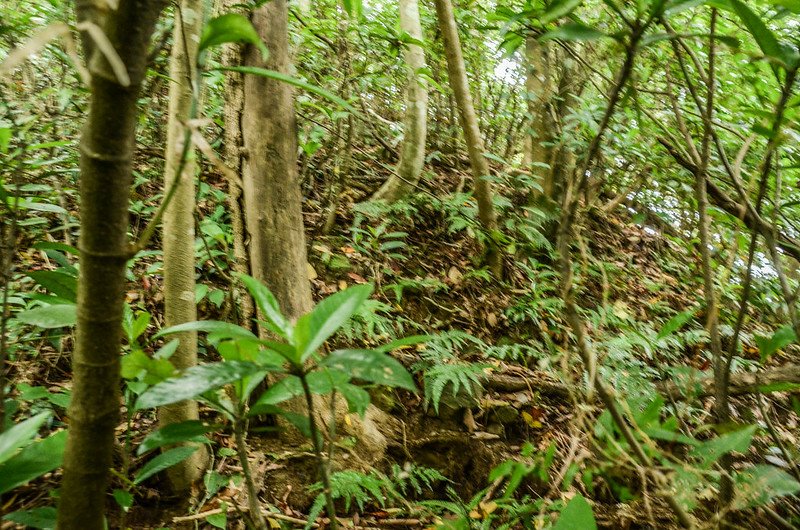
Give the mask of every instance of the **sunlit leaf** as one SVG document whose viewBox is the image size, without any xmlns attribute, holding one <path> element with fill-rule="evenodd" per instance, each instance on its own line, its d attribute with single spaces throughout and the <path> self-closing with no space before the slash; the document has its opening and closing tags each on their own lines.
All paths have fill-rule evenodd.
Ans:
<svg viewBox="0 0 800 530">
<path fill-rule="evenodd" d="M 75 325 L 77 321 L 77 309 L 76 305 L 70 304 L 53 304 L 55 305 L 42 306 L 16 314 L 16 318 L 24 323 L 48 329 L 52 328 L 69 327 Z"/>
<path fill-rule="evenodd" d="M 344 323 L 348 321 L 354 313 L 369 297 L 373 288 L 371 284 L 363 284 L 354 286 L 334 294 L 324 299 L 315 306 L 310 313 L 302 316 L 296 323 L 294 333 L 294 342 L 300 356 L 300 363 L 304 362 L 313 353 L 334 333 L 340 329 Z"/>
<path fill-rule="evenodd" d="M 255 45 L 259 50 L 265 59 L 269 52 L 257 32 L 248 18 L 240 14 L 232 13 L 228 13 L 212 19 L 208 21 L 203 30 L 199 45 L 199 51 L 226 43 L 245 43 Z"/>
</svg>

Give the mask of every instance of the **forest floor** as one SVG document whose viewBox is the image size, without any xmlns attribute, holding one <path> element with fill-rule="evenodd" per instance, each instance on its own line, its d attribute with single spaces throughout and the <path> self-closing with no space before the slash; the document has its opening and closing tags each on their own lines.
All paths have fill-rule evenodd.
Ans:
<svg viewBox="0 0 800 530">
<path fill-rule="evenodd" d="M 389 225 L 368 217 L 355 226 L 353 213 L 344 213 L 333 236 L 320 236 L 314 228 L 309 229 L 309 257 L 314 295 L 317 299 L 355 283 L 375 282 L 377 293 L 370 305 L 335 341 L 370 348 L 402 335 L 440 334 L 431 346 L 411 346 L 392 353 L 415 373 L 420 393 L 373 391 L 373 403 L 392 419 L 381 426 L 386 442 L 379 459 L 369 464 L 388 478 L 400 476 L 411 465 L 438 470 L 447 480 L 432 480 L 417 492 L 409 487 L 404 498 L 339 507 L 354 528 L 429 528 L 435 519 L 413 502 L 425 499 L 469 499 L 481 491 L 485 507 L 502 492 L 488 479 L 493 468 L 512 458 L 535 463 L 531 455 L 558 448 L 547 475 L 525 481 L 523 491 L 532 497 L 557 495 L 561 481 L 597 464 L 599 450 L 584 435 L 603 408 L 596 402 L 586 403 L 578 390 L 585 382 L 580 363 L 568 354 L 566 324 L 561 320 L 557 276 L 552 272 L 546 247 L 531 256 L 508 256 L 503 282 L 494 281 L 480 267 L 480 249 L 469 229 L 453 230 L 453 218 L 430 202 L 393 216 Z M 581 278 L 580 304 L 588 313 L 589 332 L 609 357 L 621 323 L 650 323 L 656 331 L 669 316 L 692 307 L 702 296 L 697 270 L 682 247 L 652 228 L 637 225 L 625 211 L 590 217 L 586 220 L 579 252 L 587 273 Z M 234 508 L 243 504 L 244 486 L 227 478 L 242 471 L 232 451 L 220 451 L 213 464 L 216 492 L 209 496 L 199 484 L 192 499 L 168 497 L 166 481 L 156 477 L 136 489 L 136 501 L 124 524 L 132 528 L 213 528 L 207 516 L 229 509 L 227 528 L 243 527 Z M 264 486 L 261 497 L 275 509 L 274 523 L 301 528 L 314 496 L 304 488 L 317 481 L 308 446 L 287 447 L 276 434 L 252 433 L 249 442 L 256 475 Z M 594 479 L 575 480 L 575 487 L 592 500 L 598 525 L 605 528 L 671 528 L 672 514 L 652 492 L 642 491 L 637 477 L 619 476 L 607 461 Z M 18 388 L 42 386 L 55 394 L 69 387 L 71 339 L 67 335 L 58 341 L 38 340 L 37 355 L 17 360 L 11 368 Z M 654 383 L 665 374 L 663 363 L 709 370 L 702 339 L 670 353 L 625 347 L 634 356 L 626 368 L 648 375 Z M 137 260 L 128 287 L 128 301 L 154 316 L 149 329 L 158 330 L 163 309 L 156 255 Z M 51 504 L 50 493 L 59 482 L 56 472 L 16 490 L 3 504 L 19 509 Z M 133 447 L 155 426 L 155 416 L 147 412 L 120 423 L 118 435 L 128 434 Z M 359 467 L 358 439 L 345 439 L 337 467 Z M 223 291 L 229 288 L 224 275 L 213 272 L 218 263 L 209 255 L 202 281 Z M 231 311 L 204 298 L 199 304 L 199 319 L 225 319 Z M 740 397 L 734 406 L 737 415 L 759 416 L 754 397 Z M 37 250 L 21 254 L 27 268 L 52 267 Z M 319 227 L 324 212 L 312 202 L 307 203 L 306 226 Z M 234 448 L 232 436 L 218 432 L 214 437 L 217 448 Z M 451 172 L 437 185 L 454 188 L 462 176 Z M 786 439 L 798 439 L 798 425 L 780 425 Z M 134 472 L 146 462 L 131 456 L 129 471 Z M 459 367 L 450 374 L 429 370 L 441 365 Z M 758 349 L 747 343 L 744 351 L 758 360 Z M 403 242 L 394 249 L 380 246 L 391 239 Z M 612 380 L 619 364 L 600 374 Z M 118 466 L 128 452 L 120 446 Z M 111 520 L 112 527 L 121 524 L 119 514 Z M 454 391 L 452 378 L 463 381 Z M 109 510 L 119 510 L 111 499 Z"/>
</svg>

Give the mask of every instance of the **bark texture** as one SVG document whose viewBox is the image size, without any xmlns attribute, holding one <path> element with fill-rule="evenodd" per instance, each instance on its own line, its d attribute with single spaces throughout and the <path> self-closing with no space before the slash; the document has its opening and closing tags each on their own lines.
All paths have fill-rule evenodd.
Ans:
<svg viewBox="0 0 800 530">
<path fill-rule="evenodd" d="M 526 97 L 528 114 L 530 118 L 529 129 L 524 137 L 523 160 L 523 165 L 531 170 L 533 174 L 542 176 L 541 183 L 542 189 L 541 194 L 548 198 L 554 199 L 552 174 L 549 170 L 552 150 L 549 144 L 552 140 L 553 124 L 549 116 L 550 101 L 552 97 L 552 85 L 548 50 L 545 45 L 540 43 L 533 37 L 529 36 L 526 40 L 525 54 L 527 63 L 526 82 Z"/>
<path fill-rule="evenodd" d="M 480 220 L 485 230 L 489 233 L 486 260 L 495 275 L 502 276 L 502 256 L 494 240 L 497 229 L 497 221 L 494 207 L 492 186 L 486 178 L 490 173 L 488 162 L 484 156 L 485 149 L 478 122 L 470 90 L 451 0 L 435 0 L 435 5 L 447 60 L 449 83 L 454 95 L 459 113 L 460 123 L 464 133 L 474 180 L 474 193 L 477 200 Z"/>
<path fill-rule="evenodd" d="M 403 51 L 407 70 L 406 105 L 404 124 L 404 136 L 396 174 L 392 175 L 374 195 L 373 200 L 382 199 L 392 203 L 410 193 L 419 182 L 424 163 L 427 128 L 428 89 L 426 80 L 419 75 L 419 71 L 425 67 L 425 56 L 421 46 L 412 43 Z M 400 28 L 413 38 L 422 41 L 423 37 L 417 0 L 399 0 Z"/>
<path fill-rule="evenodd" d="M 243 168 L 245 223 L 248 237 L 251 275 L 266 284 L 275 295 L 284 313 L 293 320 L 311 309 L 312 301 L 308 272 L 304 227 L 301 206 L 302 199 L 297 170 L 297 137 L 292 87 L 286 83 L 249 74 L 244 80 L 244 98 L 241 122 L 246 159 Z M 272 0 L 254 11 L 250 19 L 270 52 L 266 62 L 255 47 L 247 47 L 244 56 L 244 65 L 270 69 L 286 74 L 290 73 L 290 56 L 288 38 L 288 0 Z"/>
<path fill-rule="evenodd" d="M 184 145 L 186 133 L 186 122 L 191 118 L 194 97 L 199 88 L 194 86 L 197 78 L 196 68 L 199 38 L 203 23 L 203 0 L 182 0 L 180 9 L 176 10 L 174 35 L 171 55 L 169 105 L 165 173 L 165 191 L 176 185 L 176 191 L 164 212 L 162 238 L 163 242 L 165 325 L 172 326 L 197 320 L 195 293 L 195 235 L 194 222 L 196 161 L 194 149 L 189 149 L 184 159 Z M 201 445 L 193 455 L 167 471 L 173 489 L 178 492 L 187 491 L 203 474 L 208 457 L 205 447 Z M 188 400 L 163 407 L 157 412 L 161 426 L 199 418 L 197 401 Z M 186 332 L 178 335 L 181 344 L 169 360 L 180 370 L 197 365 L 197 332 Z"/>
<path fill-rule="evenodd" d="M 145 71 L 148 46 L 155 24 L 164 4 L 161 0 L 129 0 L 120 2 L 117 10 L 109 14 L 103 29 L 127 69 L 131 84 L 123 86 L 104 59 L 97 54 L 87 56 L 92 76 L 89 114 L 81 140 L 81 173 L 80 196 L 81 209 L 80 262 L 76 342 L 73 354 L 73 388 L 69 414 L 69 434 L 64 457 L 64 470 L 58 513 L 59 529 L 99 530 L 104 528 L 107 483 L 120 407 L 119 382 L 119 357 L 122 334 L 121 322 L 124 296 L 125 270 L 130 245 L 127 241 L 129 190 L 132 179 L 132 159 L 137 118 L 137 100 Z"/>
</svg>

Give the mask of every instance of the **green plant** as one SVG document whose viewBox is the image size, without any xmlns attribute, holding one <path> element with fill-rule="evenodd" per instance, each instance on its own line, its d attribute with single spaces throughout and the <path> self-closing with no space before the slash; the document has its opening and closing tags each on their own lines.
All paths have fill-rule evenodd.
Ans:
<svg viewBox="0 0 800 530">
<path fill-rule="evenodd" d="M 344 349 L 322 355 L 319 351 L 327 339 L 343 326 L 368 298 L 372 290 L 372 285 L 359 285 L 334 294 L 317 304 L 313 310 L 293 323 L 283 317 L 273 293 L 251 277 L 242 275 L 241 279 L 255 300 L 265 320 L 262 324 L 279 339 L 274 341 L 260 339 L 244 328 L 229 323 L 212 321 L 183 324 L 161 331 L 156 337 L 188 330 L 206 331 L 224 360 L 220 362 L 200 365 L 163 379 L 140 394 L 135 405 L 136 409 L 152 408 L 187 399 L 198 398 L 216 410 L 233 425 L 233 429 L 253 512 L 258 513 L 256 490 L 248 465 L 245 438 L 248 417 L 268 413 L 282 414 L 312 440 L 332 527 L 336 526 L 329 464 L 324 456 L 324 441 L 317 422 L 313 395 L 341 395 L 348 403 L 350 410 L 363 415 L 370 401 L 369 394 L 361 387 L 354 384 L 352 380 L 416 390 L 411 376 L 399 362 L 384 353 L 394 347 L 391 343 L 379 351 Z M 282 374 L 283 378 L 269 388 L 249 407 L 250 395 L 269 372 Z M 302 396 L 306 399 L 307 415 L 297 415 L 281 409 L 279 405 L 290 399 Z M 219 392 L 221 386 L 232 384 L 232 392 Z M 193 447 L 177 447 L 187 454 Z M 147 375 L 160 376 L 144 369 Z"/>
<path fill-rule="evenodd" d="M 385 221 L 374 227 L 368 224 L 364 224 L 364 217 L 357 213 L 350 229 L 352 245 L 356 250 L 365 255 L 383 259 L 390 258 L 404 261 L 407 257 L 396 251 L 407 248 L 406 238 L 409 233 L 401 231 L 389 231 L 390 222 Z"/>
</svg>

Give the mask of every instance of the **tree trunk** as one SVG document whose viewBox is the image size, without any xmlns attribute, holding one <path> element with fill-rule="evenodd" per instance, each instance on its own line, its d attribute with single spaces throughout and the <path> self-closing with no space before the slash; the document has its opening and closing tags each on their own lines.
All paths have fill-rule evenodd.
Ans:
<svg viewBox="0 0 800 530">
<path fill-rule="evenodd" d="M 194 97 L 199 97 L 200 87 L 194 85 L 198 79 L 196 70 L 199 38 L 203 24 L 203 0 L 182 0 L 180 9 L 176 10 L 174 34 L 170 67 L 169 115 L 168 120 L 164 190 L 170 190 L 178 178 L 176 190 L 164 213 L 162 234 L 163 246 L 165 325 L 172 326 L 197 320 L 195 293 L 195 236 L 194 223 L 196 162 L 194 149 L 189 149 L 182 164 L 187 121 L 192 118 Z M 175 492 L 184 492 L 203 475 L 208 456 L 204 445 L 190 457 L 166 471 Z M 188 400 L 158 409 L 160 426 L 199 419 L 197 401 Z M 177 369 L 184 369 L 197 364 L 197 332 L 186 332 L 179 335 L 180 345 L 170 359 Z"/>
<path fill-rule="evenodd" d="M 541 184 L 542 188 L 541 194 L 536 190 L 531 196 L 543 195 L 550 199 L 554 199 L 554 190 L 553 183 L 549 169 L 551 162 L 551 145 L 553 132 L 553 123 L 549 116 L 549 109 L 552 92 L 548 59 L 548 51 L 545 45 L 541 44 L 533 37 L 529 36 L 526 40 L 525 54 L 526 58 L 526 97 L 528 113 L 530 121 L 529 128 L 524 137 L 523 165 L 534 174 L 542 176 Z"/>
<path fill-rule="evenodd" d="M 230 73 L 225 76 L 224 136 L 224 162 L 238 176 L 243 175 L 244 157 L 245 153 L 242 126 L 242 116 L 244 101 L 244 76 L 240 74 Z M 228 205 L 231 218 L 234 257 L 233 266 L 237 273 L 250 274 L 248 251 L 245 245 L 246 233 L 244 217 L 244 200 L 242 187 L 233 182 L 228 182 Z M 238 299 L 238 321 L 240 325 L 249 326 L 255 313 L 254 302 L 247 292 L 238 285 L 232 285 L 230 301 L 234 308 Z M 222 51 L 222 61 L 225 66 L 241 66 L 243 61 L 241 45 L 227 45 Z M 223 0 L 223 12 L 241 12 L 241 5 L 238 0 Z"/>
<path fill-rule="evenodd" d="M 464 133 L 474 180 L 474 187 L 480 221 L 488 234 L 486 262 L 497 277 L 502 276 L 502 256 L 495 240 L 497 229 L 497 221 L 493 203 L 493 194 L 491 183 L 486 179 L 490 174 L 488 163 L 484 155 L 485 148 L 479 127 L 469 86 L 451 0 L 434 0 L 446 55 L 449 80 L 458 108 L 460 122 Z"/>
<path fill-rule="evenodd" d="M 425 66 L 424 48 L 411 42 L 403 52 L 407 70 L 406 105 L 404 124 L 404 136 L 397 170 L 372 197 L 373 200 L 383 199 L 389 202 L 394 202 L 411 192 L 419 181 L 425 158 L 425 151 L 427 120 L 428 93 L 426 80 L 418 74 Z M 399 5 L 401 29 L 415 39 L 422 41 L 423 37 L 417 0 L 400 0 Z"/>
<path fill-rule="evenodd" d="M 129 195 L 132 178 L 132 159 L 138 110 L 137 101 L 146 66 L 148 46 L 156 21 L 165 3 L 160 0 L 121 1 L 116 11 L 110 12 L 103 29 L 127 69 L 131 84 L 124 86 L 115 76 L 111 67 L 99 53 L 87 54 L 92 78 L 89 116 L 81 139 L 81 169 L 80 202 L 81 206 L 80 265 L 76 341 L 73 357 L 73 386 L 69 414 L 69 435 L 64 456 L 64 471 L 59 504 L 58 525 L 60 529 L 99 530 L 103 528 L 106 503 L 106 490 L 120 408 L 119 371 L 126 261 L 131 257 L 127 240 Z"/>
<path fill-rule="evenodd" d="M 297 143 L 295 113 L 292 89 L 287 83 L 249 74 L 244 80 L 244 98 L 241 122 L 246 156 L 243 168 L 245 222 L 249 240 L 250 267 L 252 276 L 266 284 L 275 295 L 283 312 L 293 319 L 310 310 L 312 305 L 301 204 L 302 200 L 297 169 Z M 269 57 L 265 62 L 256 47 L 247 47 L 244 57 L 244 65 L 270 69 L 286 74 L 290 73 L 290 59 L 288 39 L 288 11 L 287 0 L 272 0 L 254 11 L 250 19 L 269 50 Z"/>
</svg>

